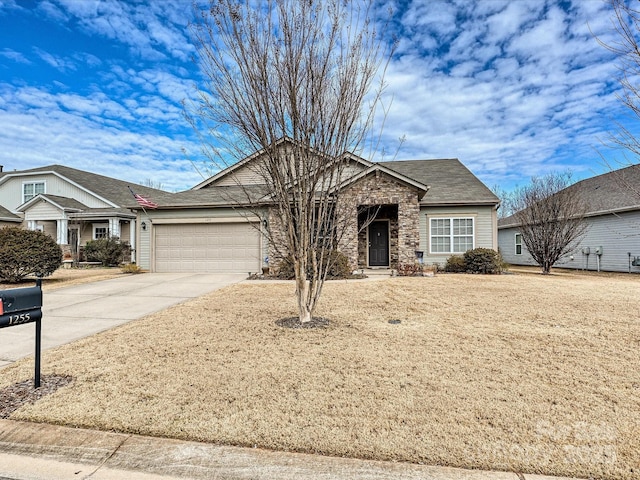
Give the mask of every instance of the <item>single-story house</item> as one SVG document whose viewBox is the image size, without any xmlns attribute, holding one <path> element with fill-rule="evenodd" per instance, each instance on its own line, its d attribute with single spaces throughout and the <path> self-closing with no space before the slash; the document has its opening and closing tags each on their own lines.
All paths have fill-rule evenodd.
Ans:
<svg viewBox="0 0 640 480">
<path fill-rule="evenodd" d="M 415 262 L 418 255 L 422 255 L 424 264 L 443 264 L 449 256 L 479 247 L 497 249 L 497 208 L 500 200 L 457 159 L 421 160 L 371 162 L 347 152 L 344 159 L 348 164 L 340 186 L 341 197 L 356 206 L 348 215 L 349 229 L 336 248 L 346 255 L 354 268 L 386 268 L 397 269 L 399 265 Z M 264 152 L 257 152 L 186 191 L 163 196 L 148 195 L 159 207 L 143 210 L 136 205 L 138 232 L 137 262 L 142 268 L 158 272 L 259 272 L 264 267 L 277 265 L 279 249 L 269 243 L 265 230 L 270 229 L 272 239 L 282 223 L 266 200 L 256 209 L 247 209 L 247 195 L 262 199 L 265 191 L 264 179 L 256 173 L 256 162 L 260 162 Z M 372 222 L 365 222 L 360 212 L 367 207 L 376 214 Z"/>
<path fill-rule="evenodd" d="M 63 251 L 75 254 L 89 240 L 115 236 L 130 244 L 134 251 L 136 247 L 136 213 L 129 208 L 136 203 L 128 188 L 129 183 L 120 180 L 60 165 L 51 165 L 27 170 L 4 171 L 0 166 L 0 227 L 10 225 L 46 232 L 63 247 Z M 136 193 L 159 197 L 167 192 L 137 185 L 134 187 Z"/>
<path fill-rule="evenodd" d="M 578 189 L 586 207 L 587 231 L 583 238 L 577 243 L 573 252 L 557 262 L 556 266 L 563 268 L 625 272 L 640 272 L 640 165 L 634 165 L 580 181 L 567 188 Z M 498 220 L 498 243 L 503 259 L 511 265 L 536 265 L 523 242 L 516 219 L 512 216 Z"/>
</svg>

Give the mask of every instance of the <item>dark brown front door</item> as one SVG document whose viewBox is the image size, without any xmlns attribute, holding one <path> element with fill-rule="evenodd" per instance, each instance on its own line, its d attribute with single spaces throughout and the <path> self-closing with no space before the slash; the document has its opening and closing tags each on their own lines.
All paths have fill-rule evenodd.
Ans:
<svg viewBox="0 0 640 480">
<path fill-rule="evenodd" d="M 369 226 L 369 266 L 389 266 L 389 242 L 388 221 L 374 221 Z"/>
</svg>

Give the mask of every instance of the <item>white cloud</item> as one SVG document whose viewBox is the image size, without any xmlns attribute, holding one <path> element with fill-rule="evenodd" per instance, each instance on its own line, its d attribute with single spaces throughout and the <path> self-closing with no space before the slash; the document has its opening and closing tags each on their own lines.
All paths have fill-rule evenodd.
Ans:
<svg viewBox="0 0 640 480">
<path fill-rule="evenodd" d="M 0 53 L 0 56 L 7 58 L 17 63 L 28 64 L 32 64 L 22 53 L 8 48 L 4 48 Z"/>
<path fill-rule="evenodd" d="M 549 0 L 453 1 L 417 0 L 386 5 L 400 9 L 384 33 L 400 35 L 398 50 L 388 69 L 386 101 L 393 97 L 382 138 L 385 152 L 394 152 L 400 136 L 407 135 L 397 158 L 459 158 L 488 185 L 519 183 L 531 175 L 573 166 L 578 176 L 591 175 L 599 154 L 594 150 L 622 111 L 615 95 L 617 71 L 612 57 L 592 36 L 612 41 L 608 10 L 605 2 L 578 0 L 560 3 Z M 193 98 L 192 83 L 201 79 L 188 60 L 194 49 L 188 40 L 187 23 L 191 16 L 191 0 L 165 0 L 158 2 L 47 0 L 38 4 L 38 11 L 72 31 L 78 25 L 84 35 L 99 39 L 115 49 L 122 47 L 130 54 L 117 58 L 104 57 L 79 43 L 77 52 L 35 50 L 39 57 L 63 73 L 49 83 L 0 81 L 0 163 L 22 169 L 57 162 L 141 183 L 152 175 L 169 188 L 186 188 L 200 181 L 191 164 L 181 154 L 182 147 L 197 153 L 200 148 L 182 117 L 181 100 Z M 9 44 L 0 53 L 18 68 L 30 60 Z M 79 87 L 73 82 L 90 68 L 96 74 Z"/>
</svg>

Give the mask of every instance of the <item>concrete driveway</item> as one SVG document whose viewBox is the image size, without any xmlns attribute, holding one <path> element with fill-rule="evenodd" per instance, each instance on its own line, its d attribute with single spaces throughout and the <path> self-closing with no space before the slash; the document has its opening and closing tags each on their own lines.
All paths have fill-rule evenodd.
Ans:
<svg viewBox="0 0 640 480">
<path fill-rule="evenodd" d="M 117 326 L 185 301 L 241 281 L 246 278 L 246 274 L 200 274 L 178 273 L 173 274 L 148 273 L 139 275 L 133 275 L 63 288 L 43 293 L 42 346 L 43 351 Z M 21 325 L 0 329 L 0 368 L 26 356 L 35 354 L 35 323 Z"/>
</svg>

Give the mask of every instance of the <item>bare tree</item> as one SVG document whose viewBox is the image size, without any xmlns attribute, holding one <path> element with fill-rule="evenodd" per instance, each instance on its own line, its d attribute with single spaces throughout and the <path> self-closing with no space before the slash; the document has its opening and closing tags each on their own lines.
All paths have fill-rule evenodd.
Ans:
<svg viewBox="0 0 640 480">
<path fill-rule="evenodd" d="M 621 92 L 615 95 L 632 114 L 633 118 L 640 120 L 640 84 L 638 80 L 640 76 L 640 8 L 631 6 L 635 4 L 627 0 L 608 0 L 613 12 L 611 20 L 615 33 L 616 40 L 608 43 L 596 37 L 598 43 L 618 57 L 619 81 Z M 617 131 L 609 136 L 609 146 L 629 152 L 632 157 L 619 162 L 622 166 L 626 166 L 637 163 L 640 152 L 640 140 L 633 131 L 620 122 L 617 122 Z M 640 187 L 634 182 L 629 182 L 619 170 L 615 176 L 620 188 L 632 192 L 635 196 L 640 197 Z M 616 166 L 610 165 L 603 155 L 604 162 L 614 171 Z"/>
<path fill-rule="evenodd" d="M 198 60 L 206 80 L 206 89 L 198 89 L 198 102 L 186 106 L 187 117 L 198 132 L 209 160 L 224 169 L 257 151 L 261 159 L 251 164 L 262 180 L 262 190 L 243 188 L 245 203 L 264 216 L 265 205 L 270 209 L 267 235 L 293 259 L 300 322 L 311 321 L 329 266 L 328 257 L 341 233 L 340 222 L 345 206 L 340 203 L 340 187 L 349 158 L 344 153 L 360 151 L 370 131 L 376 104 L 383 89 L 384 46 L 372 20 L 370 1 L 314 0 L 269 0 L 262 2 L 227 0 L 211 0 L 209 8 L 201 11 L 191 30 L 198 49 Z"/>
<path fill-rule="evenodd" d="M 490 190 L 500 199 L 500 203 L 498 211 L 498 219 L 506 218 L 512 215 L 515 211 L 513 207 L 513 201 L 514 191 L 508 191 L 502 187 L 498 184 L 495 184 Z"/>
<path fill-rule="evenodd" d="M 579 241 L 587 231 L 587 225 L 585 221 L 586 207 L 578 185 L 570 186 L 571 180 L 571 173 L 553 173 L 540 177 L 532 177 L 530 185 L 518 188 L 514 193 L 513 198 L 515 210 L 514 219 L 518 223 L 523 242 L 533 258 L 542 269 L 542 274 L 548 274 L 555 263 L 563 257 L 574 251 Z"/>
<path fill-rule="evenodd" d="M 159 181 L 154 180 L 150 178 L 146 178 L 144 182 L 140 183 L 141 185 L 152 188 L 160 190 L 164 190 L 164 185 Z"/>
</svg>

